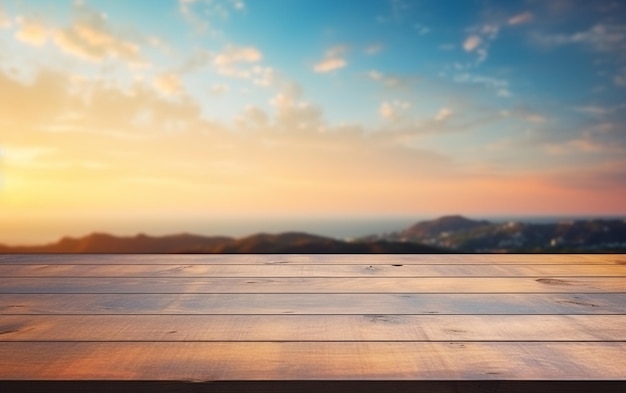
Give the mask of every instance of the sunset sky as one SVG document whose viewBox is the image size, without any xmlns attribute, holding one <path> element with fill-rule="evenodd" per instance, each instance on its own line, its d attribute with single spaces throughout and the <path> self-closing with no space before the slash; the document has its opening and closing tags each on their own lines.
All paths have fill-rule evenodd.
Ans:
<svg viewBox="0 0 626 393">
<path fill-rule="evenodd" d="M 120 229 L 150 220 L 208 220 L 218 217 L 310 217 L 433 216 L 456 213 L 477 217 L 488 215 L 625 215 L 626 207 L 626 5 L 624 1 L 552 1 L 266 0 L 162 0 L 140 1 L 82 0 L 0 0 L 0 241 L 29 241 L 44 230 L 50 240 L 69 232 L 70 223 L 80 219 L 98 226 L 98 219 L 118 221 Z M 145 233 L 158 232 L 146 224 Z"/>
</svg>

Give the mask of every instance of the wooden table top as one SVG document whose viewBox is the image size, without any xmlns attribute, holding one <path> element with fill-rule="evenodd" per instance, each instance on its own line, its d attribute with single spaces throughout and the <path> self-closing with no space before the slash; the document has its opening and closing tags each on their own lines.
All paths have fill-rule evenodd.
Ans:
<svg viewBox="0 0 626 393">
<path fill-rule="evenodd" d="M 321 381 L 372 381 L 402 383 L 419 381 L 431 391 L 463 391 L 459 386 L 499 387 L 501 391 L 526 391 L 537 388 L 537 380 L 563 391 L 577 391 L 568 381 L 605 381 L 604 391 L 623 388 L 626 380 L 626 255 L 0 255 L 0 381 L 31 390 L 43 381 L 122 383 L 121 381 L 212 382 L 214 388 L 224 381 L 286 381 L 315 381 L 308 385 L 324 391 Z M 456 385 L 424 385 L 453 380 Z M 252 391 L 260 385 L 248 385 L 245 389 Z M 176 391 L 171 385 L 158 385 Z"/>
</svg>

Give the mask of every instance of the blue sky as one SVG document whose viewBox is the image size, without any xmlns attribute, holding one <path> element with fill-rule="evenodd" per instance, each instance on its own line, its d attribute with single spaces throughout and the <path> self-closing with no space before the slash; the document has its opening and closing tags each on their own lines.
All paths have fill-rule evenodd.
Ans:
<svg viewBox="0 0 626 393">
<path fill-rule="evenodd" d="M 0 206 L 6 214 L 81 216 L 92 214 L 203 216 L 248 214 L 289 215 L 481 214 L 626 214 L 620 195 L 626 192 L 626 5 L 621 1 L 533 0 L 504 1 L 348 0 L 155 0 L 151 1 L 61 0 L 0 0 L 0 141 L 3 184 Z"/>
</svg>

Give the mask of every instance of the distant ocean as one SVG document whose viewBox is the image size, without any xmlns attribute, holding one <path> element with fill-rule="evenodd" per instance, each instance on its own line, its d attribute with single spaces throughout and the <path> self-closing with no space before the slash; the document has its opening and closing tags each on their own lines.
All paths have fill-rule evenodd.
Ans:
<svg viewBox="0 0 626 393">
<path fill-rule="evenodd" d="M 269 233 L 278 233 L 292 231 L 301 232 L 340 239 L 351 239 L 373 234 L 386 233 L 403 230 L 420 221 L 436 219 L 437 216 L 406 215 L 389 217 L 367 217 L 279 218 L 275 219 L 263 218 L 197 218 L 193 219 L 183 218 L 128 220 L 103 219 L 97 220 L 65 220 L 60 227 L 58 222 L 46 221 L 26 221 L 5 227 L 0 222 L 0 243 L 11 245 L 28 244 L 41 244 L 55 242 L 64 236 L 80 237 L 95 232 L 107 233 L 120 236 L 133 236 L 139 233 L 156 236 L 181 233 L 190 233 L 208 236 L 221 236 L 242 237 L 262 232 Z M 580 219 L 605 218 L 613 218 L 624 219 L 626 216 L 480 216 L 466 215 L 470 219 L 479 220 L 483 219 L 495 222 L 507 222 L 511 221 L 537 223 L 546 223 Z"/>
</svg>

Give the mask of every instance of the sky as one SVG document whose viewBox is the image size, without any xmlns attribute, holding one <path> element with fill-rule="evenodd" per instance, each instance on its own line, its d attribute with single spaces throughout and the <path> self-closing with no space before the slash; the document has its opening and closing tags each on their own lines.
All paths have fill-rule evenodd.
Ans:
<svg viewBox="0 0 626 393">
<path fill-rule="evenodd" d="M 347 0 L 162 0 L 140 1 L 86 0 L 0 0 L 0 243 L 59 237 L 75 230 L 74 221 L 96 230 L 104 220 L 111 231 L 135 228 L 150 233 L 167 231 L 168 222 L 195 222 L 218 219 L 260 219 L 306 217 L 417 217 L 462 214 L 475 217 L 494 215 L 625 215 L 626 207 L 626 3 L 620 1 L 530 0 L 509 1 Z"/>
</svg>

